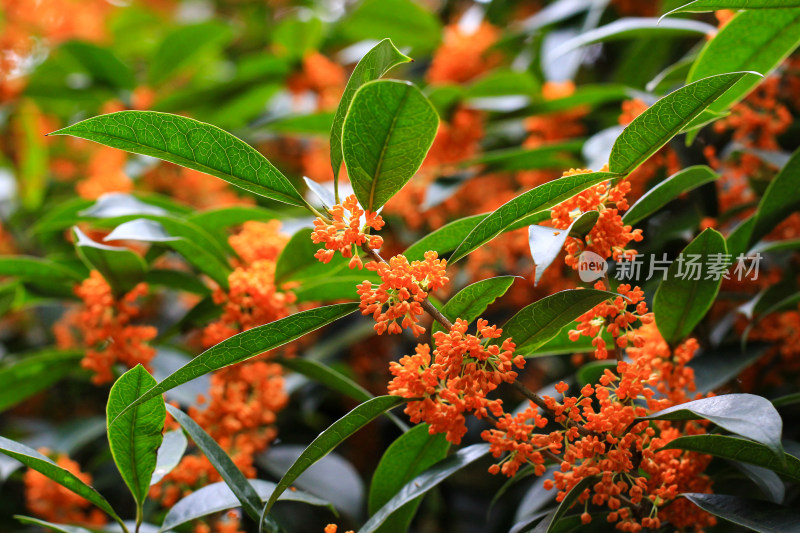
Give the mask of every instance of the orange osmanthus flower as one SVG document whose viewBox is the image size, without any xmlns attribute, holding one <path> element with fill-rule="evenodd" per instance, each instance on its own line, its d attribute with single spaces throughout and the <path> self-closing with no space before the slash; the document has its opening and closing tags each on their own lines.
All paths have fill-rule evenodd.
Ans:
<svg viewBox="0 0 800 533">
<path fill-rule="evenodd" d="M 312 241 L 317 244 L 325 243 L 325 248 L 320 250 L 315 254 L 316 258 L 324 263 L 329 263 L 337 250 L 343 257 L 352 258 L 350 262 L 350 268 L 362 268 L 362 263 L 357 248 L 366 243 L 373 249 L 379 249 L 383 244 L 383 239 L 379 236 L 370 235 L 364 232 L 364 228 L 371 228 L 379 231 L 384 225 L 383 219 L 375 212 L 364 211 L 359 205 L 355 195 L 349 195 L 340 205 L 336 205 L 331 208 L 330 213 L 332 220 L 328 221 L 318 218 L 314 220 L 314 231 L 312 235 Z M 365 223 L 362 228 L 361 216 L 365 216 Z"/>
</svg>

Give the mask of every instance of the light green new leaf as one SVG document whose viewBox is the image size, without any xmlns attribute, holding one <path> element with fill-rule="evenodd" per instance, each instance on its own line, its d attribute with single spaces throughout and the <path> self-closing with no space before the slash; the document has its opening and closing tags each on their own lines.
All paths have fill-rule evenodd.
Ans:
<svg viewBox="0 0 800 533">
<path fill-rule="evenodd" d="M 46 279 L 72 281 L 80 281 L 81 277 L 76 272 L 54 262 L 49 260 L 31 256 L 17 255 L 0 257 L 0 276 L 11 276 L 26 280 Z"/>
<path fill-rule="evenodd" d="M 371 515 L 379 510 L 409 482 L 435 463 L 445 458 L 450 446 L 443 434 L 430 435 L 428 424 L 421 424 L 413 428 L 395 440 L 384 453 L 373 475 L 369 495 L 369 508 Z M 418 497 L 392 513 L 377 531 L 381 533 L 403 533 L 407 531 L 422 498 Z"/>
<path fill-rule="evenodd" d="M 486 214 L 479 214 L 455 220 L 429 233 L 416 242 L 411 245 L 405 250 L 404 254 L 410 261 L 419 260 L 423 260 L 425 252 L 430 251 L 436 251 L 440 257 L 456 249 L 469 233 L 484 219 L 489 215 Z"/>
<path fill-rule="evenodd" d="M 358 303 L 344 303 L 312 309 L 294 314 L 282 319 L 240 333 L 210 348 L 196 357 L 156 385 L 148 390 L 126 408 L 121 415 L 146 401 L 191 380 L 219 369 L 248 359 L 283 345 L 353 312 L 358 307 Z"/>
<path fill-rule="evenodd" d="M 150 64 L 149 78 L 152 86 L 157 86 L 173 76 L 199 56 L 215 48 L 222 48 L 233 36 L 231 29 L 225 25 L 215 21 L 211 21 L 179 27 L 166 36 L 152 56 Z"/>
<path fill-rule="evenodd" d="M 438 127 L 438 116 L 432 105 L 419 89 L 410 83 L 392 80 L 379 80 L 364 84 L 354 96 L 343 125 L 343 156 L 351 183 L 361 206 L 370 211 L 376 211 L 404 186 L 418 170 L 432 143 Z"/>
<path fill-rule="evenodd" d="M 516 346 L 515 354 L 525 355 L 531 353 L 554 337 L 566 326 L 572 323 L 580 316 L 604 301 L 619 296 L 614 293 L 592 289 L 582 290 L 565 290 L 541 299 L 522 309 L 502 326 L 503 333 L 501 338 L 496 340 L 498 344 L 509 337 L 515 342 Z"/>
<path fill-rule="evenodd" d="M 155 386 L 157 382 L 142 365 L 138 365 L 121 376 L 111 388 L 107 405 L 107 425 L 109 446 L 115 463 L 124 481 L 131 492 L 137 505 L 137 521 L 141 516 L 141 510 L 149 489 L 151 479 L 157 463 L 157 451 L 162 442 L 166 411 L 163 396 L 155 397 L 143 403 L 119 416 L 126 406 L 134 401 L 145 391 Z"/>
<path fill-rule="evenodd" d="M 632 172 L 687 126 L 704 111 L 741 80 L 752 80 L 755 84 L 761 77 L 755 73 L 743 72 L 736 72 L 704 78 L 679 89 L 659 100 L 630 123 L 614 143 L 609 160 L 609 167 L 612 172 L 626 175 Z"/>
<path fill-rule="evenodd" d="M 171 405 L 167 405 L 167 409 L 172 417 L 180 424 L 206 456 L 211 464 L 220 475 L 239 501 L 247 514 L 254 520 L 258 520 L 261 504 L 261 499 L 242 472 L 238 469 L 228 454 L 190 417 L 182 411 Z"/>
<path fill-rule="evenodd" d="M 459 317 L 469 323 L 475 320 L 498 298 L 504 295 L 514 282 L 515 276 L 501 276 L 483 280 L 472 284 L 464 288 L 451 298 L 440 310 L 445 317 L 453 323 Z M 435 320 L 432 327 L 432 332 L 443 331 L 443 327 Z"/>
<path fill-rule="evenodd" d="M 399 509 L 423 495 L 458 471 L 488 454 L 489 450 L 489 444 L 475 444 L 461 449 L 449 457 L 438 462 L 409 481 L 385 504 L 377 511 L 370 518 L 359 531 L 359 533 L 371 533 L 375 531 L 394 513 Z"/>
<path fill-rule="evenodd" d="M 177 429 L 164 433 L 162 443 L 158 450 L 155 469 L 152 474 L 150 481 L 151 486 L 156 484 L 179 464 L 187 447 L 188 443 L 184 431 Z"/>
<path fill-rule="evenodd" d="M 388 38 L 399 47 L 411 47 L 414 53 L 432 51 L 441 41 L 442 27 L 438 17 L 415 0 L 360 0 L 339 23 L 336 29 L 347 42 L 355 42 Z"/>
<path fill-rule="evenodd" d="M 337 182 L 343 158 L 342 151 L 342 133 L 344 121 L 351 103 L 356 92 L 365 83 L 379 79 L 388 71 L 399 64 L 411 61 L 412 59 L 399 52 L 390 39 L 384 39 L 376 45 L 359 61 L 349 79 L 334 116 L 330 134 L 330 156 L 334 177 Z"/>
<path fill-rule="evenodd" d="M 89 501 L 122 525 L 122 520 L 117 514 L 105 498 L 92 487 L 85 483 L 72 473 L 56 464 L 52 460 L 29 447 L 6 438 L 0 436 L 0 452 L 22 463 Z"/>
<path fill-rule="evenodd" d="M 800 509 L 761 500 L 743 498 L 735 496 L 720 494 L 694 493 L 685 493 L 680 495 L 687 499 L 705 511 L 730 522 L 760 533 L 784 533 L 797 530 L 800 523 Z"/>
<path fill-rule="evenodd" d="M 677 13 L 690 12 L 696 13 L 722 10 L 759 9 L 794 8 L 800 8 L 800 0 L 695 0 L 673 10 L 665 14 L 664 17 Z"/>
<path fill-rule="evenodd" d="M 665 279 L 660 283 L 654 298 L 653 307 L 656 324 L 663 337 L 673 347 L 688 336 L 708 311 L 713 303 L 722 282 L 722 275 L 717 276 L 709 269 L 716 264 L 725 263 L 727 251 L 725 240 L 719 232 L 709 228 L 692 241 L 682 252 L 683 263 L 677 260 L 670 266 Z M 689 261 L 698 264 L 697 268 L 688 267 Z"/>
<path fill-rule="evenodd" d="M 740 12 L 721 29 L 716 36 L 705 44 L 693 66 L 687 79 L 689 83 L 718 74 L 733 72 L 752 71 L 766 76 L 786 58 L 800 43 L 800 9 L 757 9 Z M 707 107 L 710 112 L 719 114 L 748 94 L 762 79 L 749 75 L 741 80 L 729 91 Z"/>
<path fill-rule="evenodd" d="M 661 450 L 677 449 L 697 452 L 766 468 L 796 481 L 800 481 L 800 459 L 786 453 L 779 457 L 765 445 L 749 440 L 733 436 L 706 434 L 707 435 L 683 436 L 671 441 Z"/>
<path fill-rule="evenodd" d="M 702 418 L 710 421 L 722 428 L 767 446 L 779 459 L 785 455 L 781 444 L 782 420 L 778 412 L 770 401 L 762 397 L 750 394 L 727 394 L 692 401 L 659 411 L 640 420 L 691 420 Z"/>
<path fill-rule="evenodd" d="M 259 152 L 238 138 L 215 126 L 182 116 L 150 111 L 122 111 L 91 118 L 54 132 L 49 135 L 70 135 L 131 152 L 155 157 L 220 178 L 238 187 L 280 202 L 298 206 L 305 206 L 303 198 L 287 179 Z"/>
<path fill-rule="evenodd" d="M 333 450 L 338 445 L 367 424 L 385 412 L 405 402 L 405 399 L 394 396 L 380 396 L 369 400 L 358 406 L 328 427 L 316 438 L 310 444 L 283 476 L 264 507 L 261 517 L 266 517 L 272 507 L 284 491 L 306 470 Z"/>
<path fill-rule="evenodd" d="M 769 233 L 782 221 L 793 212 L 800 210 L 800 172 L 800 150 L 797 150 L 770 183 L 760 201 L 753 228 L 749 238 L 749 247 L 753 246 L 756 242 Z"/>
<path fill-rule="evenodd" d="M 481 220 L 456 248 L 449 260 L 450 265 L 496 237 L 505 231 L 525 226 L 538 221 L 533 217 L 598 183 L 620 177 L 619 174 L 604 172 L 593 172 L 563 177 L 541 185 L 511 200 Z"/>
<path fill-rule="evenodd" d="M 705 165 L 699 165 L 686 168 L 669 177 L 648 191 L 634 203 L 622 218 L 625 224 L 634 225 L 643 219 L 649 216 L 678 197 L 682 194 L 718 179 L 719 175 Z"/>
<path fill-rule="evenodd" d="M 294 234 L 281 252 L 277 260 L 275 270 L 275 284 L 279 285 L 289 281 L 303 281 L 322 276 L 330 277 L 341 268 L 348 269 L 349 259 L 342 257 L 338 254 L 327 264 L 321 262 L 315 256 L 316 251 L 322 248 L 325 244 L 314 244 L 311 238 L 312 228 L 303 228 Z M 354 289 L 350 294 L 355 295 Z"/>
<path fill-rule="evenodd" d="M 142 258 L 127 248 L 121 247 L 116 247 L 98 243 L 87 236 L 77 226 L 72 229 L 76 240 L 75 245 L 78 255 L 90 269 L 96 269 L 109 284 L 116 294 L 120 295 L 129 291 L 145 278 L 147 266 Z"/>
<path fill-rule="evenodd" d="M 15 361 L 0 365 L 0 412 L 21 402 L 40 391 L 48 388 L 79 366 L 77 362 L 85 356 L 84 351 L 70 350 L 66 351 L 50 349 L 34 353 L 22 355 Z"/>
</svg>

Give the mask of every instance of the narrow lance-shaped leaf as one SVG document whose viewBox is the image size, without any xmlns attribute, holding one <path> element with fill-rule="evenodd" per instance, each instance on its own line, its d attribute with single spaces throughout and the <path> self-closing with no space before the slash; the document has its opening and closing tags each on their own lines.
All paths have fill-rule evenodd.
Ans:
<svg viewBox="0 0 800 533">
<path fill-rule="evenodd" d="M 565 290 L 541 299 L 522 309 L 504 324 L 502 337 L 496 340 L 500 342 L 507 338 L 511 337 L 517 346 L 515 353 L 525 355 L 530 353 L 540 346 L 556 336 L 564 327 L 572 323 L 580 316 L 604 301 L 619 296 L 614 293 L 593 289 L 583 290 Z"/>
<path fill-rule="evenodd" d="M 390 39 L 384 39 L 376 45 L 359 61 L 349 79 L 334 116 L 330 134 L 330 157 L 335 179 L 337 183 L 341 165 L 343 160 L 342 149 L 342 128 L 350 105 L 357 90 L 366 83 L 380 78 L 389 70 L 400 64 L 411 61 L 412 59 L 399 52 Z"/>
<path fill-rule="evenodd" d="M 363 403 L 355 408 L 326 429 L 313 441 L 309 445 L 302 454 L 282 477 L 263 509 L 261 517 L 266 517 L 272 507 L 284 491 L 307 469 L 326 455 L 347 438 L 385 412 L 405 402 L 403 398 L 392 396 L 380 396 Z"/>
<path fill-rule="evenodd" d="M 21 524 L 37 526 L 60 533 L 92 533 L 91 531 L 82 527 L 62 524 L 57 524 L 22 515 L 13 515 Z"/>
<path fill-rule="evenodd" d="M 384 506 L 379 509 L 359 531 L 359 533 L 371 533 L 375 531 L 396 511 L 441 483 L 453 474 L 488 454 L 490 449 L 488 444 L 476 444 L 461 449 L 451 456 L 438 462 L 404 485 Z"/>
<path fill-rule="evenodd" d="M 128 411 L 112 424 L 128 404 L 132 403 L 145 391 L 156 385 L 156 381 L 142 365 L 138 365 L 121 376 L 111 388 L 107 405 L 107 425 L 109 446 L 115 463 L 123 479 L 133 496 L 137 506 L 137 523 L 141 522 L 141 511 L 150 486 L 150 482 L 157 463 L 157 451 L 163 440 L 162 433 L 166 416 L 166 410 L 163 397 L 155 397 Z"/>
<path fill-rule="evenodd" d="M 597 479 L 593 477 L 589 477 L 582 480 L 572 488 L 559 504 L 557 508 L 543 519 L 531 533 L 550 533 L 554 532 L 559 521 L 575 503 L 584 490 L 596 483 Z"/>
<path fill-rule="evenodd" d="M 358 307 L 358 303 L 346 303 L 322 307 L 300 312 L 262 326 L 256 327 L 231 337 L 207 350 L 147 391 L 125 409 L 122 414 L 150 399 L 191 380 L 219 369 L 245 360 L 283 345 L 342 317 L 351 313 Z"/>
<path fill-rule="evenodd" d="M 797 530 L 800 523 L 800 510 L 796 507 L 789 507 L 761 500 L 749 499 L 723 494 L 685 493 L 681 495 L 705 511 L 730 522 L 760 533 L 785 533 Z"/>
<path fill-rule="evenodd" d="M 77 226 L 72 229 L 76 239 L 75 245 L 79 256 L 89 268 L 97 270 L 109 284 L 116 294 L 120 295 L 133 289 L 139 282 L 143 281 L 146 273 L 147 266 L 142 258 L 127 248 L 111 246 L 95 242 L 83 233 Z"/>
<path fill-rule="evenodd" d="M 285 177 L 261 154 L 246 143 L 217 127 L 185 117 L 152 111 L 121 111 L 91 118 L 54 132 L 50 135 L 70 135 L 131 152 L 155 157 L 220 178 L 236 186 L 262 196 L 293 205 L 304 206 L 305 202 L 300 194 Z"/>
<path fill-rule="evenodd" d="M 759 74 L 744 72 L 737 72 L 705 78 L 679 89 L 659 100 L 630 123 L 614 143 L 609 160 L 609 167 L 612 172 L 626 175 L 632 172 L 681 131 L 706 109 L 742 79 L 760 80 Z"/>
<path fill-rule="evenodd" d="M 72 473 L 56 464 L 46 456 L 29 447 L 6 438 L 0 436 L 0 452 L 19 461 L 30 468 L 42 474 L 62 486 L 84 498 L 105 512 L 120 524 L 124 523 L 105 498 L 92 487 L 85 483 Z"/>
<path fill-rule="evenodd" d="M 25 355 L 15 361 L 0 365 L 0 412 L 23 401 L 38 392 L 46 389 L 78 367 L 78 363 L 86 354 L 81 350 L 57 350 L 51 349 Z"/>
<path fill-rule="evenodd" d="M 462 218 L 451 222 L 429 233 L 407 248 L 404 254 L 410 261 L 423 259 L 425 252 L 432 250 L 437 252 L 441 258 L 446 254 L 455 250 L 468 234 L 484 219 L 489 215 L 481 214 Z"/>
<path fill-rule="evenodd" d="M 800 0 L 694 0 L 665 14 L 664 17 L 677 13 L 690 12 L 696 13 L 723 10 L 731 10 L 748 9 L 746 10 L 761 9 L 800 8 Z"/>
<path fill-rule="evenodd" d="M 686 168 L 669 177 L 648 191 L 636 201 L 622 217 L 624 224 L 633 225 L 654 213 L 682 194 L 718 179 L 719 175 L 705 165 L 699 165 Z"/>
<path fill-rule="evenodd" d="M 247 514 L 254 520 L 258 520 L 261 504 L 261 500 L 242 472 L 237 468 L 233 461 L 214 439 L 209 436 L 194 420 L 182 411 L 171 405 L 167 405 L 167 410 L 184 429 L 206 456 L 212 465 L 233 492 Z"/>
<path fill-rule="evenodd" d="M 343 156 L 354 192 L 361 205 L 369 211 L 376 211 L 404 186 L 418 170 L 434 139 L 438 125 L 438 116 L 432 105 L 419 89 L 410 83 L 392 80 L 380 80 L 366 83 L 355 94 L 343 126 Z"/>
<path fill-rule="evenodd" d="M 539 186 L 511 200 L 481 220 L 459 245 L 455 250 L 449 260 L 450 265 L 464 257 L 476 249 L 505 231 L 525 226 L 533 222 L 532 217 L 566 200 L 588 188 L 601 182 L 620 177 L 620 175 L 606 172 L 593 172 L 566 176 L 552 181 Z"/>
<path fill-rule="evenodd" d="M 771 449 L 778 457 L 783 457 L 784 452 L 781 444 L 782 420 L 774 406 L 767 399 L 751 394 L 729 394 L 692 401 L 662 410 L 641 419 L 646 420 L 689 420 L 701 418 L 711 421 L 722 428 L 765 445 Z"/>
<path fill-rule="evenodd" d="M 512 285 L 515 278 L 514 276 L 501 276 L 480 281 L 467 286 L 451 298 L 440 310 L 442 314 L 452 322 L 460 318 L 470 323 L 475 320 L 498 298 L 504 295 Z M 442 331 L 443 327 L 435 320 L 432 327 L 432 332 Z"/>
<path fill-rule="evenodd" d="M 756 242 L 769 233 L 782 221 L 793 212 L 800 210 L 800 196 L 798 192 L 800 188 L 800 148 L 793 153 L 791 158 L 769 184 L 760 201 L 752 231 L 749 238 L 749 246 L 752 247 Z"/>
<path fill-rule="evenodd" d="M 725 240 L 717 231 L 709 228 L 702 233 L 683 250 L 679 259 L 670 266 L 665 280 L 661 282 L 654 298 L 653 309 L 657 326 L 661 334 L 672 347 L 687 337 L 709 310 L 714 301 L 722 281 L 722 275 L 729 265 Z M 713 265 L 724 267 L 719 275 L 711 270 Z"/>
<path fill-rule="evenodd" d="M 162 443 L 158 450 L 157 455 L 156 465 L 151 477 L 150 482 L 151 486 L 156 484 L 179 464 L 187 447 L 188 442 L 183 431 L 178 429 L 164 433 Z"/>
<path fill-rule="evenodd" d="M 35 280 L 40 278 L 59 279 L 76 281 L 80 281 L 80 276 L 75 272 L 52 261 L 36 257 L 28 256 L 16 255 L 0 257 L 0 275 L 5 276 L 13 276 L 25 279 Z"/>
</svg>

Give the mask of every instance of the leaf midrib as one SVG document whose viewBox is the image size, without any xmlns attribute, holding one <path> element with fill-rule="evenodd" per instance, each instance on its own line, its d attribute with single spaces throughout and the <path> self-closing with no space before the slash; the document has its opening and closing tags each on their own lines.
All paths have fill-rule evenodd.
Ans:
<svg viewBox="0 0 800 533">
<path fill-rule="evenodd" d="M 374 211 L 375 193 L 378 181 L 385 158 L 386 151 L 388 147 L 388 140 L 392 135 L 401 110 L 405 105 L 407 99 L 411 91 L 411 85 L 404 85 L 404 93 L 400 100 L 398 105 L 393 115 L 391 123 L 383 139 L 381 151 L 379 155 L 376 168 L 372 177 L 369 199 L 369 205 L 368 210 Z"/>
</svg>

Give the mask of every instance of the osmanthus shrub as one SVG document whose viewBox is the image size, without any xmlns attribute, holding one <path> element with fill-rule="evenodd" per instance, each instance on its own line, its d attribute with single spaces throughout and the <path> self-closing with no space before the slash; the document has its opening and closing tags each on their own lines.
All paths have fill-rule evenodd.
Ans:
<svg viewBox="0 0 800 533">
<path fill-rule="evenodd" d="M 108 398 L 98 431 L 82 425 L 72 440 L 108 438 L 93 461 L 117 466 L 83 473 L 56 430 L 44 438 L 0 438 L 3 476 L 24 464 L 25 507 L 15 518 L 25 526 L 61 531 L 295 531 L 309 526 L 290 510 L 313 505 L 326 533 L 354 525 L 359 533 L 407 531 L 438 513 L 423 497 L 471 474 L 469 500 L 486 498 L 478 531 L 537 531 L 800 531 L 797 491 L 800 473 L 796 428 L 782 419 L 798 401 L 800 329 L 797 266 L 800 196 L 800 150 L 796 137 L 800 68 L 793 52 L 800 42 L 800 1 L 780 0 L 665 2 L 661 22 L 650 2 L 577 3 L 566 0 L 511 10 L 504 2 L 478 3 L 443 31 L 436 16 L 409 0 L 365 0 L 344 16 L 331 42 L 378 40 L 350 73 L 322 53 L 322 18 L 302 16 L 277 21 L 271 57 L 248 57 L 248 68 L 213 85 L 205 71 L 185 87 L 159 90 L 173 75 L 201 62 L 195 39 L 219 51 L 230 42 L 229 28 L 210 22 L 180 27 L 165 36 L 143 86 L 108 48 L 73 40 L 59 49 L 128 99 L 95 107 L 102 113 L 50 132 L 50 169 L 32 140 L 20 152 L 32 180 L 82 169 L 78 197 L 46 210 L 43 183 L 20 190 L 36 246 L 0 256 L 0 301 L 17 327 L 29 329 L 0 371 L 0 407 L 25 417 L 28 403 L 76 369 Z M 267 123 L 273 133 L 311 133 L 300 162 L 305 181 L 279 169 L 297 141 L 253 146 L 226 130 L 246 130 L 255 117 L 222 114 L 206 101 L 236 92 L 238 109 L 248 109 L 248 95 L 263 104 L 260 75 L 300 98 L 313 95 L 315 111 Z M 333 450 L 378 419 L 392 442 L 376 449 L 369 492 L 346 480 L 355 469 Z M 613 83 L 578 84 L 543 80 L 574 77 L 587 49 L 615 51 L 627 39 Z M 334 422 L 289 403 L 317 381 L 356 403 Z M 33 102 L 51 106 L 34 76 L 20 104 L 22 129 L 31 132 L 31 116 L 51 125 Z M 42 334 L 25 311 L 51 301 L 64 302 L 63 314 L 38 319 L 51 326 L 53 346 L 42 348 Z M 419 78 L 395 43 L 412 55 L 433 53 Z M 286 427 L 306 423 L 295 446 L 275 443 Z M 341 347 L 364 353 L 345 366 L 328 364 Z M 695 39 L 677 59 L 670 39 Z M 718 27 L 687 14 L 716 11 Z M 135 185 L 126 174 L 137 164 L 147 166 Z M 168 316 L 172 299 L 186 310 L 179 318 Z M 548 42 L 561 25 L 573 38 Z M 186 115 L 220 119 L 225 129 Z M 572 167 L 589 160 L 595 170 Z"/>
</svg>

